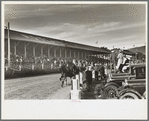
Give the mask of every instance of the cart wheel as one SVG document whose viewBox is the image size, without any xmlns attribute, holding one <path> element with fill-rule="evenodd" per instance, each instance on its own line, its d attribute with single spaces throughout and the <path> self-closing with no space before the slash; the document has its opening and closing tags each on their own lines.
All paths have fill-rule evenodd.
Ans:
<svg viewBox="0 0 149 121">
<path fill-rule="evenodd" d="M 127 93 L 126 93 L 121 96 L 120 95 L 120 99 L 139 99 L 139 98 L 135 93 L 129 92 Z"/>
<path fill-rule="evenodd" d="M 114 85 L 110 85 L 106 87 L 105 88 L 103 91 L 103 97 L 107 98 L 110 99 L 108 98 L 112 99 L 116 98 L 117 92 L 118 87 Z"/>
</svg>

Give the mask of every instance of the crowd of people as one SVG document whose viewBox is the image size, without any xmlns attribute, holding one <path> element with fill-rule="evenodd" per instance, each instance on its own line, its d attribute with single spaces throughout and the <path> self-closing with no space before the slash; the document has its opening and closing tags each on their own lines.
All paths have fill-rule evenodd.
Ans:
<svg viewBox="0 0 149 121">
<path fill-rule="evenodd" d="M 72 61 L 73 59 L 64 58 L 56 57 L 58 58 L 54 57 L 48 57 L 45 55 L 41 56 L 41 55 L 37 53 L 38 56 L 35 56 L 35 58 L 32 54 L 28 53 L 27 54 L 25 59 L 24 55 L 18 52 L 17 53 L 16 55 L 12 53 L 10 53 L 10 60 L 11 64 L 16 65 L 22 65 L 26 63 L 39 64 L 49 65 L 51 69 L 55 68 L 59 68 L 61 67 L 61 63 L 63 60 L 65 64 L 66 63 L 69 61 Z M 81 64 L 86 65 L 84 64 L 91 63 L 91 60 L 85 60 L 81 59 L 79 60 L 78 58 L 78 63 Z M 5 66 L 9 65 L 8 64 L 8 53 L 5 53 Z"/>
<path fill-rule="evenodd" d="M 67 74 L 68 77 L 72 77 L 70 76 L 74 73 L 72 71 L 76 71 L 74 72 L 76 75 L 78 74 L 82 75 L 80 76 L 81 80 L 80 78 L 80 84 L 83 85 L 83 82 L 86 81 L 86 87 L 87 85 L 86 89 L 89 91 L 91 90 L 91 86 L 93 81 L 98 81 L 105 78 L 106 76 L 107 63 L 98 61 L 84 60 L 78 60 L 75 59 L 71 60 L 61 60 L 61 65 L 62 63 L 61 67 L 66 66 L 66 71 L 63 68 L 62 72 L 62 76 L 60 77 L 66 76 L 63 74 Z M 68 65 L 71 65 L 72 63 L 72 68 L 74 64 L 75 68 L 74 70 Z M 64 70 L 65 72 L 63 72 Z M 73 73 L 69 73 L 71 72 Z M 61 78 L 60 79 L 61 81 Z M 63 82 L 62 83 L 63 85 Z"/>
</svg>

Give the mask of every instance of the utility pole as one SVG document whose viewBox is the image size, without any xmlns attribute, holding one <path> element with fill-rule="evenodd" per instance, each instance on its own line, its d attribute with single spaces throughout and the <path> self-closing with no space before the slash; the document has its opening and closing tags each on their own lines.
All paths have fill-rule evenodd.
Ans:
<svg viewBox="0 0 149 121">
<path fill-rule="evenodd" d="M 10 32 L 9 34 L 10 26 L 8 21 L 8 68 L 10 68 Z"/>
</svg>

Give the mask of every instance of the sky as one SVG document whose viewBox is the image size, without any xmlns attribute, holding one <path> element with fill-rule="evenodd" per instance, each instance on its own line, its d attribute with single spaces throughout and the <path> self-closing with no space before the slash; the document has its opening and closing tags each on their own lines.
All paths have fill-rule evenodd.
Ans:
<svg viewBox="0 0 149 121">
<path fill-rule="evenodd" d="M 38 4 L 4 4 L 4 26 L 7 26 L 8 22 L 10 22 L 10 29 L 28 33 L 44 36 L 57 39 L 73 42 L 94 46 L 99 47 L 107 47 L 108 49 L 117 48 L 125 49 L 132 48 L 133 46 L 137 47 L 140 46 L 144 46 L 146 42 L 146 4 L 105 4 L 99 2 L 96 4 Z"/>
</svg>

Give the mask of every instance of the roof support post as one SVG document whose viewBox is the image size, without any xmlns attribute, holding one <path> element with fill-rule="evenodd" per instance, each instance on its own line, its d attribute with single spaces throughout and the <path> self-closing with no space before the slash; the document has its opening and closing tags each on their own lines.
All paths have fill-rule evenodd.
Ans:
<svg viewBox="0 0 149 121">
<path fill-rule="evenodd" d="M 90 59 L 90 56 L 88 52 L 88 57 L 87 55 L 88 59 Z"/>
<path fill-rule="evenodd" d="M 89 59 L 89 53 L 87 53 L 87 59 Z"/>
<path fill-rule="evenodd" d="M 42 46 L 44 45 L 41 45 L 41 56 L 43 56 L 43 47 Z"/>
<path fill-rule="evenodd" d="M 14 43 L 14 55 L 16 55 L 16 40 Z"/>
<path fill-rule="evenodd" d="M 35 45 L 35 43 L 33 43 L 33 54 L 34 58 L 36 55 L 35 50 L 38 44 Z"/>
<path fill-rule="evenodd" d="M 29 44 L 30 42 L 26 44 L 26 42 L 24 42 L 24 58 L 26 62 L 26 48 Z"/>
<path fill-rule="evenodd" d="M 16 55 L 17 46 L 20 42 L 21 41 L 17 42 L 15 40 L 14 45 L 14 55 Z"/>
<path fill-rule="evenodd" d="M 10 27 L 8 22 L 8 69 L 10 66 L 10 35 L 9 31 Z"/>
<path fill-rule="evenodd" d="M 71 50 L 70 52 L 70 59 L 71 57 Z"/>
<path fill-rule="evenodd" d="M 72 51 L 73 56 L 72 57 L 74 60 L 74 51 Z"/>
<path fill-rule="evenodd" d="M 62 50 L 65 48 L 60 48 L 60 58 L 62 58 Z"/>
<path fill-rule="evenodd" d="M 49 47 L 48 45 L 48 58 L 50 58 L 50 49 L 54 46 L 51 46 Z"/>
<path fill-rule="evenodd" d="M 76 57 L 75 53 L 76 54 L 74 49 L 74 58 Z"/>
<path fill-rule="evenodd" d="M 42 58 L 44 54 L 43 52 L 43 48 L 47 45 L 41 45 L 41 54 Z"/>
<path fill-rule="evenodd" d="M 92 60 L 92 55 L 90 53 L 90 60 Z"/>
<path fill-rule="evenodd" d="M 85 54 L 85 59 L 87 59 L 86 56 L 86 51 Z"/>
<path fill-rule="evenodd" d="M 79 58 L 79 54 L 80 54 L 78 50 L 78 60 Z"/>
<path fill-rule="evenodd" d="M 61 47 L 60 49 L 60 59 L 61 57 Z"/>
<path fill-rule="evenodd" d="M 33 55 L 35 58 L 35 45 L 33 43 Z"/>
<path fill-rule="evenodd" d="M 35 47 L 33 43 L 33 55 L 35 58 Z"/>
<path fill-rule="evenodd" d="M 54 57 L 56 57 L 56 50 L 54 46 Z"/>
<path fill-rule="evenodd" d="M 90 52 L 90 58 L 92 61 L 92 56 Z"/>
<path fill-rule="evenodd" d="M 67 49 L 65 49 L 65 58 L 67 58 Z"/>
<path fill-rule="evenodd" d="M 48 45 L 48 59 L 50 56 L 50 50 Z"/>
<path fill-rule="evenodd" d="M 26 41 L 24 44 L 24 58 L 26 62 Z"/>
<path fill-rule="evenodd" d="M 56 51 L 58 47 L 54 47 L 54 57 L 56 58 L 57 57 L 56 52 Z"/>
</svg>

